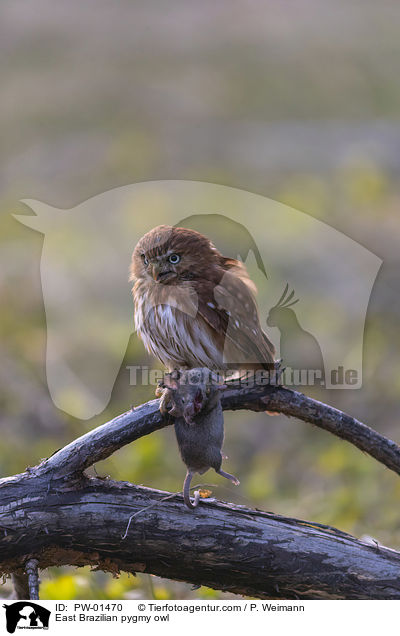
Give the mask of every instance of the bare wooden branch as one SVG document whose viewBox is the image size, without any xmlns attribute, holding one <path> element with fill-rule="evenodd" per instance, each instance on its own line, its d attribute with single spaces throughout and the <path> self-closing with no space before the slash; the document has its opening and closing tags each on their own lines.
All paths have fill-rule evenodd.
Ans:
<svg viewBox="0 0 400 636">
<path fill-rule="evenodd" d="M 159 400 L 153 400 L 119 416 L 76 440 L 38 465 L 19 475 L 0 480 L 0 571 L 14 574 L 15 583 L 20 585 L 20 593 L 26 593 L 27 581 L 24 571 L 26 562 L 36 560 L 39 568 L 65 564 L 90 565 L 116 573 L 120 570 L 146 572 L 261 598 L 361 598 L 400 599 L 400 554 L 387 548 L 368 545 L 333 528 L 236 506 L 203 500 L 195 512 L 186 509 L 180 495 L 175 496 L 125 483 L 88 478 L 83 471 L 92 464 L 111 455 L 116 449 L 173 422 L 159 413 Z M 272 410 L 302 419 L 349 441 L 395 472 L 400 474 L 400 449 L 396 444 L 345 413 L 284 387 L 265 386 L 239 388 L 231 386 L 222 394 L 223 409 Z M 37 581 L 32 581 L 30 594 L 34 594 Z"/>
<path fill-rule="evenodd" d="M 348 441 L 400 475 L 400 447 L 394 442 L 354 418 L 339 410 L 292 390 L 280 386 L 276 387 L 267 385 L 244 388 L 230 388 L 224 391 L 222 398 L 223 410 L 230 410 L 275 411 L 310 423 Z M 60 476 L 78 472 L 107 457 L 123 446 L 143 436 L 147 435 L 172 423 L 168 418 L 163 418 L 158 410 L 159 400 L 153 400 L 121 415 L 77 439 L 41 464 L 40 473 L 51 472 Z"/>
<path fill-rule="evenodd" d="M 25 569 L 28 577 L 28 581 L 29 599 L 34 600 L 39 600 L 39 587 L 38 564 L 38 559 L 29 559 L 26 563 Z"/>
<path fill-rule="evenodd" d="M 24 568 L 14 571 L 12 575 L 12 579 L 14 590 L 13 598 L 18 599 L 22 599 L 39 600 L 39 588 L 38 565 L 38 559 L 29 559 L 25 564 Z"/>
<path fill-rule="evenodd" d="M 32 478 L 26 475 L 2 486 L 0 549 L 0 571 L 11 572 L 24 560 L 36 553 L 40 569 L 61 564 L 88 565 L 114 573 L 121 569 L 130 572 L 145 572 L 259 598 L 312 599 L 400 599 L 400 554 L 386 548 L 368 545 L 334 528 L 249 509 L 245 507 L 202 500 L 195 512 L 187 510 L 180 494 L 172 498 L 170 494 L 117 482 L 83 478 L 71 489 L 64 489 L 59 481 L 48 490 L 48 483 L 44 477 Z M 129 518 L 133 519 L 123 540 Z"/>
</svg>

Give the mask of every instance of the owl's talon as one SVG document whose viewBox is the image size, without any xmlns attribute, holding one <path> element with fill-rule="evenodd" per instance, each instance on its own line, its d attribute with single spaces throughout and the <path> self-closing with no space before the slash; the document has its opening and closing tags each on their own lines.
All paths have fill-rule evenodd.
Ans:
<svg viewBox="0 0 400 636">
<path fill-rule="evenodd" d="M 158 399 L 159 398 L 161 397 L 163 393 L 164 387 L 161 381 L 158 381 L 157 386 L 155 390 L 155 395 Z"/>
<path fill-rule="evenodd" d="M 169 388 L 158 386 L 155 391 L 156 397 L 159 397 L 160 399 L 159 409 L 162 415 L 168 414 L 173 406 L 171 394 L 171 390 Z"/>
</svg>

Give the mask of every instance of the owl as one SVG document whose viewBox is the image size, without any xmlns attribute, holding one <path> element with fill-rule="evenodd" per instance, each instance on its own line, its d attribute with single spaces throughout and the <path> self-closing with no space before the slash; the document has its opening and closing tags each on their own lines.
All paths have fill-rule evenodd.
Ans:
<svg viewBox="0 0 400 636">
<path fill-rule="evenodd" d="M 185 228 L 160 225 L 143 236 L 137 244 L 133 252 L 130 273 L 135 310 L 135 327 L 147 350 L 157 358 L 167 369 L 205 367 L 222 372 L 234 368 L 273 368 L 275 348 L 261 328 L 255 298 L 256 289 L 242 262 L 222 255 L 208 238 L 199 232 Z"/>
</svg>

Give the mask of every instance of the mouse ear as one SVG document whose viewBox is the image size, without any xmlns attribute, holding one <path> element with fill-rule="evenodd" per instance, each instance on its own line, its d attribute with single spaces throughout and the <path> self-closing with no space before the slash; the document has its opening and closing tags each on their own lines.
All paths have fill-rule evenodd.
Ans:
<svg viewBox="0 0 400 636">
<path fill-rule="evenodd" d="M 164 376 L 162 383 L 163 388 L 167 388 L 171 390 L 172 391 L 176 391 L 179 387 L 179 382 L 175 375 L 174 377 L 174 372 L 170 373 L 166 373 Z"/>
</svg>

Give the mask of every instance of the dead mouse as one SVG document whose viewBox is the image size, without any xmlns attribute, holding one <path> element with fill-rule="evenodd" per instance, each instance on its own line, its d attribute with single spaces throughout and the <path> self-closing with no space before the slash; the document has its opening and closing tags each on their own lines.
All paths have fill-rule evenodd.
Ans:
<svg viewBox="0 0 400 636">
<path fill-rule="evenodd" d="M 184 500 L 189 509 L 197 506 L 199 498 L 199 492 L 195 493 L 194 504 L 190 498 L 190 485 L 194 473 L 204 474 L 209 468 L 214 468 L 217 473 L 231 481 L 237 486 L 240 482 L 236 477 L 222 470 L 221 465 L 223 457 L 221 451 L 224 438 L 224 426 L 223 413 L 220 400 L 220 391 L 227 387 L 217 383 L 214 375 L 206 368 L 187 369 L 165 374 L 164 380 L 159 387 L 169 392 L 168 400 L 172 407 L 168 412 L 176 418 L 174 423 L 176 436 L 181 456 L 187 468 L 183 489 Z"/>
</svg>

